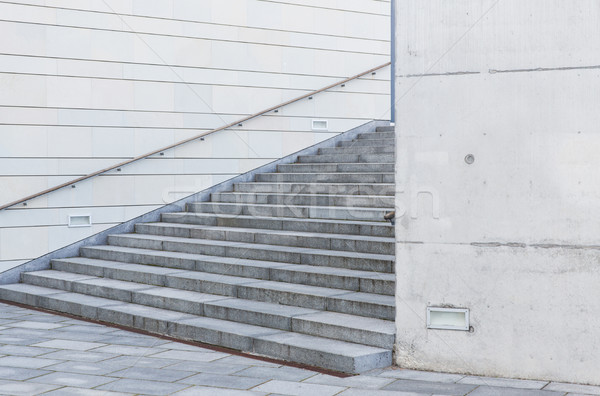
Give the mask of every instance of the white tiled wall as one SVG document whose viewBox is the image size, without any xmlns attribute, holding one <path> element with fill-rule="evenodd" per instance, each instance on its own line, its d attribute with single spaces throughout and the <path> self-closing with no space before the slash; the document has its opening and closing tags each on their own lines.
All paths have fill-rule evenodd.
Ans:
<svg viewBox="0 0 600 396">
<path fill-rule="evenodd" d="M 17 0 L 0 4 L 0 205 L 209 130 L 356 74 L 389 61 L 389 1 L 373 0 L 105 0 Z M 146 160 L 93 179 L 0 212 L 0 272 L 119 223 L 325 139 L 373 119 L 389 118 L 389 68 L 365 77 L 270 114 Z M 88 228 L 67 228 L 69 214 L 91 214 L 94 225 Z M 312 118 L 329 119 L 329 131 L 315 132 L 310 129 Z"/>
</svg>

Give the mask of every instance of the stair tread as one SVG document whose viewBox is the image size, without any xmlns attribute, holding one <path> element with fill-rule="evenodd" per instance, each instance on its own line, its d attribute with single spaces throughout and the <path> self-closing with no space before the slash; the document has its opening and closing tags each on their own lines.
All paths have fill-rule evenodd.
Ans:
<svg viewBox="0 0 600 396">
<path fill-rule="evenodd" d="M 274 340 L 288 345 L 312 349 L 349 357 L 358 356 L 387 351 L 386 349 L 309 335 L 284 331 L 265 327 L 194 315 L 175 312 L 168 310 L 131 303 L 121 302 L 100 297 L 92 298 L 97 302 L 96 306 L 102 306 L 111 310 L 145 316 L 149 318 L 169 321 L 231 333 L 241 334 L 255 338 L 264 338 Z M 24 284 L 14 284 L 12 285 L 0 285 L 0 289 L 8 289 L 14 291 L 20 291 L 24 293 L 45 295 L 49 298 L 56 298 L 71 301 L 89 301 L 90 296 L 73 292 L 55 293 L 55 289 L 39 287 L 34 289 Z"/>
<path fill-rule="evenodd" d="M 208 204 L 224 206 L 227 205 L 239 205 L 254 206 L 276 208 L 286 208 L 291 207 L 296 208 L 319 209 L 319 208 L 326 209 L 334 208 L 355 210 L 362 211 L 389 210 L 391 208 L 380 207 L 366 207 L 350 206 L 352 207 L 344 206 L 336 206 L 332 205 L 328 206 L 317 206 L 295 205 L 292 206 L 288 205 L 266 204 L 250 203 L 237 203 L 215 202 L 198 202 L 191 205 L 197 205 L 199 204 L 204 205 Z M 384 221 L 381 222 L 384 223 Z"/>
<path fill-rule="evenodd" d="M 118 238 L 141 239 L 157 241 L 182 242 L 196 244 L 210 244 L 214 246 L 233 246 L 241 248 L 269 250 L 276 251 L 282 251 L 300 253 L 310 253 L 315 252 L 320 254 L 359 258 L 372 258 L 384 260 L 394 260 L 395 256 L 391 255 L 334 250 L 309 248 L 289 246 L 272 245 L 266 244 L 226 241 L 199 239 L 143 234 L 117 234 L 115 235 L 110 235 L 109 238 Z"/>
</svg>

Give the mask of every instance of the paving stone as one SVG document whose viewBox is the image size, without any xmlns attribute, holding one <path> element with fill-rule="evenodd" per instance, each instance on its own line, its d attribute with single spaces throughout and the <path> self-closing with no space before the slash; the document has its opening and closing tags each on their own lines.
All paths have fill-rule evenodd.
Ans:
<svg viewBox="0 0 600 396">
<path fill-rule="evenodd" d="M 15 327 L 32 329 L 47 330 L 59 328 L 66 325 L 59 323 L 48 322 L 36 321 L 18 321 L 20 322 L 15 322 L 9 325 L 9 327 Z"/>
<path fill-rule="evenodd" d="M 198 373 L 229 374 L 236 373 L 246 369 L 251 366 L 227 364 L 222 364 L 215 361 L 207 362 L 185 361 L 179 361 L 175 364 L 168 366 L 168 369 L 174 370 L 191 371 Z"/>
<path fill-rule="evenodd" d="M 170 366 L 181 362 L 180 360 L 168 359 L 164 359 L 149 357 L 127 356 L 121 356 L 108 360 L 107 362 L 128 367 L 139 367 L 160 368 Z"/>
<path fill-rule="evenodd" d="M 250 366 L 259 366 L 276 367 L 280 367 L 281 364 L 274 363 L 261 360 L 244 357 L 244 356 L 231 355 L 218 360 L 218 363 L 225 364 L 235 365 Z"/>
<path fill-rule="evenodd" d="M 461 384 L 447 383 L 423 381 L 409 380 L 400 379 L 382 388 L 385 390 L 389 390 L 422 393 L 429 393 L 439 395 L 458 395 L 463 396 L 475 389 L 476 385 Z"/>
<path fill-rule="evenodd" d="M 138 346 L 147 347 L 161 346 L 170 342 L 154 337 L 129 337 L 109 335 L 108 337 L 101 338 L 96 341 L 106 344 L 121 345 Z"/>
<path fill-rule="evenodd" d="M 106 335 L 116 331 L 117 329 L 101 325 L 81 324 L 86 322 L 75 321 L 75 323 L 61 328 L 60 330 L 66 332 L 92 333 L 95 334 L 102 334 Z"/>
<path fill-rule="evenodd" d="M 164 395 L 173 393 L 189 387 L 189 385 L 182 384 L 153 381 L 129 379 L 121 379 L 111 383 L 97 387 L 98 390 L 103 390 L 148 395 Z"/>
<path fill-rule="evenodd" d="M 582 385 L 556 382 L 552 382 L 546 386 L 543 390 L 557 391 L 566 392 L 587 394 L 592 395 L 600 395 L 600 386 Z"/>
<path fill-rule="evenodd" d="M 177 342 L 165 342 L 167 343 L 161 345 L 161 348 L 176 350 L 192 351 L 197 352 L 213 352 L 212 350 L 198 346 L 190 345 Z"/>
<path fill-rule="evenodd" d="M 336 395 L 337 396 L 366 396 L 364 395 L 373 396 L 430 396 L 430 393 L 418 393 L 412 392 L 392 391 L 365 389 L 350 388 Z"/>
<path fill-rule="evenodd" d="M 102 361 L 116 357 L 119 355 L 114 354 L 85 351 L 59 350 L 59 351 L 43 355 L 44 358 L 63 360 L 75 361 L 80 362 L 95 362 Z"/>
<path fill-rule="evenodd" d="M 36 347 L 25 346 L 7 345 L 2 345 L 0 348 L 0 354 L 5 355 L 9 355 L 24 356 L 33 357 L 54 352 L 56 351 L 56 349 Z"/>
<path fill-rule="evenodd" d="M 55 339 L 52 340 L 36 344 L 32 346 L 51 348 L 72 350 L 85 351 L 96 348 L 101 347 L 107 345 L 103 343 L 87 342 L 62 339 Z"/>
<path fill-rule="evenodd" d="M 387 378 L 364 375 L 354 376 L 346 378 L 341 378 L 323 374 L 318 374 L 307 379 L 302 382 L 308 383 L 352 387 L 364 389 L 380 389 L 396 380 L 392 378 Z"/>
<path fill-rule="evenodd" d="M 284 395 L 293 395 L 302 396 L 306 395 L 317 396 L 326 396 L 335 395 L 345 389 L 345 387 L 325 385 L 293 382 L 289 381 L 272 380 L 254 388 L 251 390 L 272 393 L 278 393 Z"/>
<path fill-rule="evenodd" d="M 151 356 L 157 358 L 174 359 L 180 360 L 199 361 L 206 362 L 216 360 L 229 356 L 229 354 L 213 351 L 199 352 L 172 350 L 157 353 Z"/>
<path fill-rule="evenodd" d="M 134 367 L 130 367 L 125 369 L 111 373 L 110 376 L 114 377 L 144 380 L 152 380 L 159 379 L 165 382 L 174 382 L 182 380 L 195 374 L 194 372 L 190 371 L 170 370 L 172 369 L 164 368 Z"/>
<path fill-rule="evenodd" d="M 480 386 L 471 393 L 469 393 L 469 396 L 563 396 L 565 392 L 557 392 L 542 390 L 532 390 L 501 387 Z"/>
<path fill-rule="evenodd" d="M 27 345 L 36 344 L 41 342 L 48 341 L 48 338 L 38 337 L 21 336 L 1 334 L 0 337 L 0 344 L 23 345 Z"/>
<path fill-rule="evenodd" d="M 0 367 L 0 379 L 12 380 L 16 380 L 20 381 L 25 380 L 47 374 L 51 371 L 43 370 L 37 370 L 25 368 L 7 367 Z"/>
<path fill-rule="evenodd" d="M 397 368 L 383 371 L 378 376 L 400 379 L 414 380 L 435 382 L 454 383 L 460 380 L 465 377 L 464 375 L 456 374 L 439 373 L 433 372 L 422 371 L 402 369 L 395 369 Z"/>
<path fill-rule="evenodd" d="M 52 384 L 85 388 L 93 388 L 113 381 L 116 379 L 103 376 L 91 375 L 72 373 L 54 372 L 43 376 L 35 378 L 29 381 L 48 384 Z"/>
<path fill-rule="evenodd" d="M 254 366 L 256 367 L 251 367 L 238 372 L 234 375 L 241 376 L 268 379 L 272 379 L 294 381 L 301 381 L 314 376 L 318 374 L 316 372 L 293 367 L 284 366 L 275 368 L 271 367 L 262 367 Z"/>
<path fill-rule="evenodd" d="M 60 388 L 60 386 L 48 384 L 34 383 L 30 382 L 10 381 L 0 381 L 0 394 L 6 395 L 21 396 L 19 395 L 28 396 L 38 394 Z"/>
<path fill-rule="evenodd" d="M 116 372 L 124 369 L 128 366 L 118 364 L 111 362 L 85 362 L 69 361 L 46 367 L 45 369 L 60 372 L 61 372 L 96 375 L 104 375 Z"/>
<path fill-rule="evenodd" d="M 97 390 L 81 388 L 71 387 L 62 387 L 62 388 L 43 394 L 45 396 L 125 396 L 134 395 L 133 393 L 129 393 L 113 392 L 102 390 Z"/>
<path fill-rule="evenodd" d="M 500 378 L 486 377 L 472 376 L 468 376 L 456 382 L 459 383 L 488 386 L 501 387 L 508 387 L 524 389 L 541 389 L 548 384 L 548 381 L 540 381 L 526 380 L 512 379 Z"/>
<path fill-rule="evenodd" d="M 216 396 L 214 395 L 223 396 L 264 396 L 268 394 L 261 392 L 257 392 L 244 390 L 224 389 L 225 388 L 208 387 L 194 386 L 173 394 L 179 396 Z M 277 396 L 275 395 L 271 394 L 271 396 Z"/>
<path fill-rule="evenodd" d="M 231 375 L 224 375 L 208 373 L 202 373 L 184 379 L 178 382 L 187 384 L 208 386 L 235 389 L 249 389 L 263 383 L 268 380 L 260 378 L 243 377 Z"/>
<path fill-rule="evenodd" d="M 164 350 L 161 349 L 144 347 L 140 347 L 123 345 L 107 345 L 96 349 L 92 352 L 98 352 L 114 354 L 122 355 L 143 356 L 155 354 Z"/>
<path fill-rule="evenodd" d="M 45 367 L 56 364 L 61 362 L 58 360 L 48 359 L 33 357 L 9 356 L 4 357 L 0 358 L 0 366 L 15 367 L 36 369 Z"/>
</svg>

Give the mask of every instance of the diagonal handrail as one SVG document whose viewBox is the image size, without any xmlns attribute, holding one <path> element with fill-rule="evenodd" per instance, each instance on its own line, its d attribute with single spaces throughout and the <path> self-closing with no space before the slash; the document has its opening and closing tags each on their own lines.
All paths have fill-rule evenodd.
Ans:
<svg viewBox="0 0 600 396">
<path fill-rule="evenodd" d="M 340 81 L 277 105 L 217 128 L 153 151 L 138 156 L 128 160 L 111 166 L 77 178 L 61 184 L 17 200 L 4 205 L 0 206 L 1 210 L 17 205 L 58 190 L 105 173 L 122 167 L 165 151 L 169 150 L 212 134 L 243 123 L 247 121 L 283 107 L 301 100 L 312 96 L 366 75 L 373 73 L 387 66 L 391 65 L 391 61 L 381 65 Z"/>
</svg>

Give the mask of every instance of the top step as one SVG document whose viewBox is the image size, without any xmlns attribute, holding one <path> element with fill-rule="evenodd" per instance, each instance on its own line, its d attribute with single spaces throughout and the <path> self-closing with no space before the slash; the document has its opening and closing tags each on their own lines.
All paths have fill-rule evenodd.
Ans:
<svg viewBox="0 0 600 396">
<path fill-rule="evenodd" d="M 380 126 L 376 127 L 376 132 L 394 132 L 395 130 L 395 126 Z"/>
</svg>

